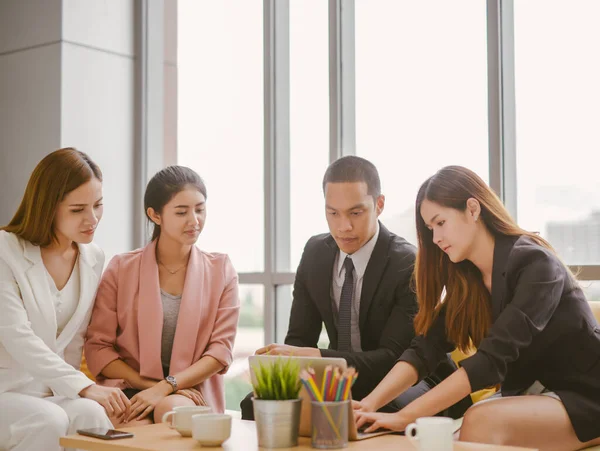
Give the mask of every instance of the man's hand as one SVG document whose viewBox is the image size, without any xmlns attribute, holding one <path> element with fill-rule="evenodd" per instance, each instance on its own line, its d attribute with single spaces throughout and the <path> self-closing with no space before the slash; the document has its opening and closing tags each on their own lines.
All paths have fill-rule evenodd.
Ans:
<svg viewBox="0 0 600 451">
<path fill-rule="evenodd" d="M 276 344 L 274 343 L 259 349 L 254 353 L 257 355 L 273 355 L 294 356 L 313 357 L 320 358 L 321 356 L 320 350 L 318 348 L 306 347 L 297 347 L 288 345 Z"/>
</svg>

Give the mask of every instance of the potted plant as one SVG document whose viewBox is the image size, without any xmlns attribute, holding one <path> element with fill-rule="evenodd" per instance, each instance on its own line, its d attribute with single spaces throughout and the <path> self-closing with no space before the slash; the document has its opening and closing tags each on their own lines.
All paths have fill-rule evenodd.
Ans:
<svg viewBox="0 0 600 451">
<path fill-rule="evenodd" d="M 300 371 L 299 363 L 293 359 L 278 357 L 270 364 L 259 363 L 259 365 L 253 367 L 255 378 L 253 382 L 254 395 L 253 399 L 254 413 L 257 429 L 259 446 L 266 448 L 284 448 L 297 446 L 301 407 L 301 399 L 299 395 L 302 386 L 299 375 Z"/>
</svg>

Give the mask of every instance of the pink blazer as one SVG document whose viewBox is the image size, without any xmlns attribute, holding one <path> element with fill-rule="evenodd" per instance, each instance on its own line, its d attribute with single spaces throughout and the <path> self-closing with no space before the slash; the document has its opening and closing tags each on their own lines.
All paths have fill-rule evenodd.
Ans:
<svg viewBox="0 0 600 451">
<path fill-rule="evenodd" d="M 128 388 L 124 380 L 105 380 L 100 374 L 105 366 L 116 359 L 121 359 L 144 377 L 161 380 L 163 376 L 161 361 L 161 347 L 163 316 L 157 264 L 155 254 L 156 240 L 144 248 L 116 256 L 110 262 L 100 282 L 84 349 L 88 367 L 99 383 Z M 232 361 L 232 350 L 236 333 L 239 313 L 238 278 L 229 258 L 223 254 L 205 253 L 193 245 L 187 270 L 174 340 L 170 365 L 171 374 L 175 374 L 189 367 L 207 354 L 223 364 L 224 368 L 220 373 L 204 381 L 196 387 L 215 412 L 224 412 L 225 404 L 223 375 L 227 370 Z"/>
</svg>

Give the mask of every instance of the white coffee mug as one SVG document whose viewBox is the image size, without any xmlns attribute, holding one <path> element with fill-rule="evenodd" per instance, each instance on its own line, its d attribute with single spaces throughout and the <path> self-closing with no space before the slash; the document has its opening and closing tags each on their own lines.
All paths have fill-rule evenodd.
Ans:
<svg viewBox="0 0 600 451">
<path fill-rule="evenodd" d="M 171 411 L 165 413 L 162 419 L 163 423 L 167 424 L 170 428 L 175 429 L 183 436 L 188 437 L 192 435 L 192 415 L 208 414 L 212 411 L 210 407 L 206 406 L 177 406 Z M 172 420 L 169 418 L 173 417 Z"/>
<path fill-rule="evenodd" d="M 411 423 L 406 427 L 405 434 L 412 441 L 416 443 L 419 451 L 453 451 L 454 422 L 451 418 L 441 417 L 423 417 L 417 419 L 415 423 Z"/>
<path fill-rule="evenodd" d="M 230 415 L 224 414 L 205 414 L 201 415 L 194 415 L 192 418 L 192 437 L 199 442 L 200 446 L 219 446 L 230 437 L 231 432 L 232 418 Z"/>
</svg>

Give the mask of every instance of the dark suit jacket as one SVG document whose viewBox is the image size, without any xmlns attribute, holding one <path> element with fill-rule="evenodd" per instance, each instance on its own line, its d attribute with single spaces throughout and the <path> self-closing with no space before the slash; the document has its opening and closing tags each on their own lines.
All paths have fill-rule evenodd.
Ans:
<svg viewBox="0 0 600 451">
<path fill-rule="evenodd" d="M 322 357 L 341 357 L 358 370 L 359 376 L 352 390 L 353 399 L 361 399 L 370 393 L 389 371 L 403 351 L 408 348 L 414 336 L 413 320 L 417 310 L 417 301 L 410 285 L 414 267 L 416 249 L 404 239 L 390 232 L 381 224 L 378 238 L 364 275 L 360 303 L 359 323 L 362 352 L 337 352 L 337 331 L 333 317 L 331 288 L 334 262 L 339 250 L 332 236 L 328 234 L 314 236 L 307 243 L 295 278 L 292 307 L 288 332 L 284 343 L 289 345 L 315 348 L 324 322 L 330 341 L 329 349 L 321 349 Z M 445 368 L 447 373 L 451 373 L 452 369 Z"/>
<path fill-rule="evenodd" d="M 494 250 L 491 299 L 492 309 L 492 327 L 474 355 L 459 363 L 466 370 L 473 391 L 501 383 L 503 396 L 518 395 L 537 380 L 559 396 L 565 407 L 580 441 L 585 442 L 600 436 L 600 330 L 582 291 L 555 254 L 525 236 L 517 237 L 498 236 Z M 421 377 L 426 375 L 445 354 L 445 350 L 455 348 L 446 340 L 443 308 L 427 337 L 418 337 L 400 359 L 415 365 Z"/>
</svg>

